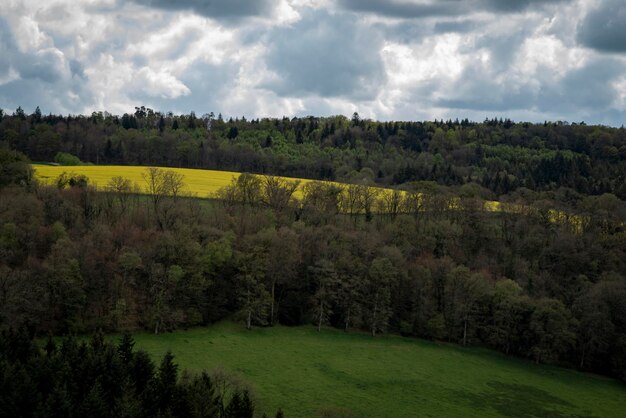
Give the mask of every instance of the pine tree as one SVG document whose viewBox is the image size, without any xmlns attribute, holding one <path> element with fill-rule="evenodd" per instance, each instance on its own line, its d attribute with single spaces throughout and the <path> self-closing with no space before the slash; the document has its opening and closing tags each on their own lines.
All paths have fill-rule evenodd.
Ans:
<svg viewBox="0 0 626 418">
<path fill-rule="evenodd" d="M 158 374 L 157 395 L 160 399 L 159 403 L 161 411 L 165 411 L 171 409 L 176 399 L 177 391 L 177 384 L 178 366 L 173 362 L 174 356 L 169 350 L 164 356 L 160 365 Z"/>
<path fill-rule="evenodd" d="M 242 404 L 241 396 L 239 392 L 235 392 L 232 397 L 228 405 L 225 410 L 225 418 L 241 418 Z"/>
<path fill-rule="evenodd" d="M 161 133 L 164 131 L 165 125 L 165 121 L 163 116 L 161 114 L 158 124 L 158 128 Z"/>
<path fill-rule="evenodd" d="M 21 106 L 18 106 L 18 107 L 12 116 L 17 117 L 22 120 L 25 120 L 26 116 L 25 117 L 25 113 Z"/>
<path fill-rule="evenodd" d="M 56 345 L 52 339 L 52 338 L 50 335 L 47 340 L 45 347 L 44 345 L 44 350 L 45 350 L 48 356 L 49 356 L 53 355 L 56 351 Z"/>
<path fill-rule="evenodd" d="M 139 395 L 143 394 L 146 390 L 154 374 L 154 364 L 147 353 L 143 351 L 138 351 L 133 356 L 129 371 L 130 379 L 134 386 L 136 394 Z"/>
<path fill-rule="evenodd" d="M 79 408 L 79 416 L 90 417 L 96 418 L 100 417 L 104 418 L 110 416 L 109 409 L 103 395 L 103 391 L 99 382 L 96 382 Z"/>
<path fill-rule="evenodd" d="M 206 372 L 202 372 L 202 374 L 193 378 L 186 388 L 187 390 L 187 398 L 189 410 L 189 415 L 197 417 L 212 417 L 217 416 L 220 410 L 219 405 L 219 399 L 216 395 L 215 387 L 209 376 Z"/>
<path fill-rule="evenodd" d="M 42 114 L 39 106 L 37 106 L 33 115 L 33 122 L 37 123 L 41 122 Z"/>
<path fill-rule="evenodd" d="M 129 365 L 133 358 L 133 350 L 135 343 L 133 337 L 129 333 L 125 333 L 122 337 L 119 343 L 118 348 L 118 352 L 120 359 L 124 365 Z"/>
<path fill-rule="evenodd" d="M 250 398 L 249 393 L 246 389 L 243 393 L 241 404 L 241 408 L 239 417 L 244 418 L 253 418 L 254 412 L 254 406 L 252 401 Z"/>
</svg>

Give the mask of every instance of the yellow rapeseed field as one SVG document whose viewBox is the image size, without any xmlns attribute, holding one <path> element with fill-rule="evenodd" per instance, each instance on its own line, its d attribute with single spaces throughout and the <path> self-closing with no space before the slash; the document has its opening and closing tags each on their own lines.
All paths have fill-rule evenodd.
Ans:
<svg viewBox="0 0 626 418">
<path fill-rule="evenodd" d="M 63 173 L 73 173 L 86 176 L 91 184 L 103 190 L 113 177 L 123 177 L 138 185 L 141 192 L 145 192 L 146 184 L 144 176 L 148 167 L 142 166 L 57 166 L 38 164 L 33 164 L 36 178 L 43 183 L 51 184 Z M 197 169 L 157 167 L 161 169 L 174 171 L 184 176 L 185 189 L 183 191 L 200 198 L 212 197 L 221 188 L 230 184 L 233 179 L 238 177 L 241 173 L 237 172 Z M 300 181 L 300 188 L 296 193 L 296 197 L 301 197 L 301 188 L 305 184 L 316 180 L 281 177 L 283 179 L 291 181 Z M 376 188 L 385 193 L 389 193 L 393 189 Z M 342 187 L 343 183 L 330 182 Z"/>
<path fill-rule="evenodd" d="M 85 175 L 91 184 L 101 189 L 107 185 L 113 177 L 119 176 L 128 179 L 132 182 L 137 184 L 143 193 L 146 186 L 146 182 L 143 177 L 146 172 L 147 167 L 141 166 L 56 166 L 33 164 L 37 179 L 44 183 L 51 183 L 64 172 Z M 240 173 L 223 171 L 176 168 L 162 168 L 166 170 L 172 170 L 184 175 L 185 191 L 199 197 L 207 197 L 213 194 L 220 188 L 230 184 L 232 179 L 238 177 Z"/>
<path fill-rule="evenodd" d="M 143 166 L 57 166 L 37 164 L 32 164 L 35 171 L 36 178 L 43 183 L 51 184 L 63 173 L 73 173 L 86 176 L 91 184 L 101 189 L 105 188 L 112 178 L 118 176 L 128 179 L 137 185 L 141 194 L 146 191 L 146 182 L 144 178 L 147 167 Z M 160 168 L 164 170 L 171 170 L 183 175 L 183 180 L 185 184 L 184 193 L 201 198 L 213 197 L 219 189 L 230 184 L 233 179 L 238 177 L 241 173 L 235 172 L 211 170 L 179 168 Z M 505 205 L 497 201 L 487 201 L 483 203 L 485 211 L 494 212 L 506 211 L 511 212 L 521 212 L 524 208 L 520 205 Z M 569 222 L 574 225 L 576 229 L 580 228 L 582 220 L 578 217 L 569 217 L 563 212 L 552 210 L 549 215 L 551 222 Z M 293 181 L 300 180 L 300 187 L 295 194 L 296 198 L 302 196 L 301 190 L 303 185 L 316 180 L 289 178 L 282 178 Z M 377 188 L 381 194 L 392 193 L 393 189 Z M 451 208 L 458 207 L 458 200 L 453 199 L 450 203 Z M 341 183 L 331 182 L 339 186 L 346 186 Z"/>
</svg>

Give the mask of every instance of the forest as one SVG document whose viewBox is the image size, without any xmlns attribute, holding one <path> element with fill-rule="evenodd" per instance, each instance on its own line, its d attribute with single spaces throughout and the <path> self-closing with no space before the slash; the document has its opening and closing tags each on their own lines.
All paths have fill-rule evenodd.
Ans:
<svg viewBox="0 0 626 418">
<path fill-rule="evenodd" d="M 613 194 L 626 200 L 626 129 L 548 121 L 542 124 L 516 123 L 510 120 L 493 119 L 478 123 L 468 121 L 380 122 L 362 119 L 355 113 L 350 119 L 343 116 L 270 119 L 222 118 L 211 113 L 198 117 L 193 113 L 186 115 L 156 112 L 147 107 L 137 107 L 135 113 L 118 116 L 96 111 L 90 116 L 43 115 L 38 108 L 29 116 L 20 107 L 10 115 L 0 109 L 0 140 L 6 147 L 23 152 L 33 161 L 53 161 L 58 151 L 68 153 L 87 163 L 115 165 L 146 165 L 213 169 L 339 181 L 351 183 L 369 182 L 384 186 L 406 185 L 416 181 L 431 181 L 443 186 L 460 186 L 470 183 L 480 185 L 489 198 L 506 195 L 519 190 L 546 191 L 570 190 L 583 195 Z"/>
<path fill-rule="evenodd" d="M 134 349 L 135 342 L 129 334 L 124 334 L 117 344 L 105 340 L 102 333 L 96 333 L 89 342 L 67 337 L 57 343 L 49 337 L 42 351 L 24 327 L 17 332 L 4 329 L 0 335 L 0 360 L 2 375 L 0 382 L 0 417 L 36 416 L 41 417 L 69 417 L 73 416 L 92 417 L 147 417 L 151 416 L 192 417 L 253 418 L 255 409 L 248 391 L 205 372 L 195 375 L 186 372 L 180 373 L 172 353 L 167 352 L 157 368 L 146 352 Z M 276 417 L 282 417 L 282 411 L 278 410 Z"/>
<path fill-rule="evenodd" d="M 157 333 L 214 323 L 230 317 L 250 327 L 309 324 L 369 332 L 373 336 L 388 333 L 491 348 L 511 355 L 626 379 L 626 135 L 624 129 L 559 123 L 529 124 L 500 121 L 375 122 L 354 117 L 245 120 L 225 120 L 220 116 L 170 115 L 138 107 L 135 113 L 120 117 L 98 113 L 88 116 L 27 115 L 19 109 L 11 115 L 3 114 L 0 124 L 0 327 L 7 330 L 23 327 L 37 337 L 145 329 Z M 220 199 L 196 199 L 179 195 L 174 184 L 153 170 L 154 182 L 143 195 L 129 193 L 123 178 L 97 189 L 86 179 L 67 178 L 53 187 L 35 182 L 30 161 L 52 161 L 60 153 L 71 154 L 84 163 L 207 168 L 335 180 L 362 185 L 393 186 L 425 195 L 417 209 L 398 195 L 404 211 L 339 211 L 338 192 L 331 183 L 319 183 L 294 200 L 290 182 L 245 174 L 220 191 Z M 495 199 L 533 209 L 517 213 L 485 211 L 480 199 Z M 580 227 L 551 219 L 552 208 L 583 218 Z M 359 189 L 358 207 L 365 210 L 368 200 L 366 189 Z M 460 198 L 453 209 L 448 203 L 451 197 Z"/>
</svg>

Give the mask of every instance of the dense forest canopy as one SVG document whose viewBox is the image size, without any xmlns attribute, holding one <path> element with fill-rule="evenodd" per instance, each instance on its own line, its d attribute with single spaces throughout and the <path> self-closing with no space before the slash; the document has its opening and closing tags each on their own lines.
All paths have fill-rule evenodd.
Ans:
<svg viewBox="0 0 626 418">
<path fill-rule="evenodd" d="M 254 399 L 243 383 L 238 382 L 223 372 L 192 374 L 186 371 L 180 373 L 172 353 L 166 352 L 157 368 L 146 351 L 134 350 L 135 341 L 126 333 L 117 344 L 106 341 L 101 333 L 95 333 L 90 342 L 78 341 L 72 337 L 67 337 L 58 343 L 49 337 L 42 349 L 23 326 L 19 331 L 3 330 L 0 334 L 0 417 L 114 417 L 142 417 L 253 418 L 255 411 Z M 276 416 L 283 417 L 280 409 Z"/>
<path fill-rule="evenodd" d="M 538 124 L 516 123 L 510 120 L 492 119 L 477 123 L 466 120 L 423 122 L 379 122 L 362 119 L 356 113 L 350 118 L 339 116 L 248 120 L 244 117 L 226 120 L 211 113 L 198 117 L 193 112 L 187 115 L 157 112 L 147 107 L 138 107 L 135 112 L 120 116 L 95 111 L 91 116 L 42 115 L 38 108 L 29 116 L 20 108 L 10 115 L 4 113 L 0 125 L 0 140 L 5 146 L 23 152 L 34 161 L 52 161 L 59 151 L 74 155 L 83 161 L 98 164 L 148 165 L 215 169 L 342 181 L 354 183 L 365 182 L 388 186 L 398 186 L 417 181 L 432 181 L 444 186 L 458 186 L 469 183 L 479 184 L 492 195 L 498 196 L 519 190 L 550 191 L 567 188 L 581 194 L 600 195 L 607 192 L 626 200 L 626 129 L 559 122 Z"/>
<path fill-rule="evenodd" d="M 386 332 L 488 347 L 541 362 L 566 365 L 626 379 L 626 206 L 623 199 L 626 152 L 624 129 L 550 123 L 535 125 L 496 120 L 483 122 L 376 122 L 346 117 L 253 120 L 164 115 L 140 107 L 135 114 L 118 117 L 102 114 L 78 118 L 19 113 L 1 118 L 0 137 L 0 327 L 30 326 L 38 335 L 147 328 L 155 333 L 233 318 L 252 326 L 311 324 L 369 331 L 373 336 Z M 244 175 L 222 191 L 222 200 L 187 199 L 168 189 L 146 190 L 148 197 L 125 192 L 123 178 L 96 190 L 87 179 L 71 179 L 56 186 L 42 186 L 33 181 L 29 160 L 50 161 L 61 151 L 87 162 L 204 167 L 401 186 L 429 192 L 422 208 L 405 213 L 340 213 L 332 184 L 321 183 L 300 199 L 269 200 L 270 183 Z M 497 195 L 502 200 L 532 205 L 534 210 L 517 213 L 485 211 L 479 199 Z M 587 219 L 581 229 L 553 221 L 548 212 L 556 207 Z M 289 183 L 272 184 L 277 195 L 288 196 Z M 445 196 L 459 196 L 458 206 L 450 209 Z"/>
</svg>

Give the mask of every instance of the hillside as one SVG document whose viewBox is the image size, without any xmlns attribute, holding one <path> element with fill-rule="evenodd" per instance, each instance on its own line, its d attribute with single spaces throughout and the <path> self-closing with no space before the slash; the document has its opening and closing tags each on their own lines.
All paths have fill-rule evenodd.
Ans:
<svg viewBox="0 0 626 418">
<path fill-rule="evenodd" d="M 35 166 L 35 177 L 27 155 L 0 147 L 0 233 L 1 323 L 4 328 L 25 326 L 39 336 L 87 333 L 100 329 L 110 332 L 146 330 L 159 335 L 191 327 L 208 326 L 229 318 L 252 330 L 280 325 L 328 327 L 355 332 L 367 332 L 373 337 L 399 335 L 497 350 L 509 356 L 626 379 L 625 263 L 626 245 L 624 202 L 614 194 L 583 195 L 570 188 L 536 191 L 522 187 L 511 194 L 496 196 L 474 182 L 448 187 L 429 181 L 406 182 L 395 189 L 367 186 L 372 178 L 354 179 L 355 183 L 303 180 L 296 186 L 292 178 L 244 173 L 134 166 Z M 562 213 L 582 222 L 556 222 Z M 218 201 L 185 198 L 215 196 Z"/>
<path fill-rule="evenodd" d="M 137 347 L 150 353 L 157 360 L 168 350 L 172 351 L 181 367 L 195 370 L 219 368 L 251 383 L 261 411 L 275 411 L 280 406 L 288 417 L 315 417 L 322 410 L 344 411 L 346 417 L 457 417 L 478 416 L 485 417 L 572 416 L 619 417 L 626 408 L 626 386 L 612 380 L 553 367 L 535 365 L 527 361 L 511 359 L 487 350 L 461 348 L 451 345 L 391 336 L 376 338 L 359 333 L 347 333 L 325 328 L 319 333 L 312 327 L 274 327 L 246 331 L 243 326 L 226 322 L 206 328 L 175 332 L 156 336 L 152 334 L 135 334 Z"/>
<path fill-rule="evenodd" d="M 451 417 L 468 418 L 626 418 L 626 0 L 253 0 L 88 0 L 4 0 L 0 9 L 0 418 L 378 418 Z"/>
<path fill-rule="evenodd" d="M 534 210 L 488 212 L 480 199 L 441 192 L 386 192 L 380 200 L 367 186 L 343 186 L 328 182 L 309 182 L 303 187 L 301 200 L 295 198 L 294 184 L 283 179 L 242 174 L 221 191 L 219 204 L 181 197 L 185 178 L 172 171 L 137 167 L 117 169 L 104 166 L 53 167 L 57 170 L 92 170 L 109 175 L 133 169 L 138 176 L 143 171 L 154 173 L 155 187 L 147 197 L 134 192 L 130 180 L 95 189 L 79 177 L 66 176 L 63 188 L 32 182 L 32 171 L 24 154 L 2 150 L 3 172 L 0 204 L 3 295 L 0 317 L 3 323 L 14 327 L 29 325 L 39 334 L 79 333 L 103 330 L 148 329 L 156 333 L 212 323 L 234 316 L 249 328 L 277 324 L 331 326 L 341 329 L 367 330 L 373 335 L 391 333 L 493 348 L 508 354 L 624 378 L 624 303 L 625 239 L 623 202 L 612 195 L 588 196 L 567 206 L 568 212 L 585 220 L 579 227 L 554 221 L 552 214 L 560 202 L 548 199 L 520 204 Z M 223 185 L 234 173 L 221 173 Z"/>
<path fill-rule="evenodd" d="M 135 187 L 135 191 L 141 194 L 148 194 L 146 178 L 146 166 L 95 166 L 91 165 L 65 166 L 41 164 L 33 164 L 36 178 L 44 184 L 54 185 L 56 179 L 63 174 L 73 174 L 86 176 L 91 184 L 105 191 L 114 177 L 121 177 L 129 180 Z M 220 189 L 230 186 L 242 173 L 214 170 L 157 167 L 160 169 L 174 172 L 181 176 L 183 183 L 182 193 L 201 198 L 216 198 Z M 406 191 L 388 188 L 370 187 L 377 195 L 373 204 L 375 212 L 386 212 L 386 200 L 393 199 L 393 192 L 399 193 L 396 198 L 399 212 L 409 212 L 412 208 L 404 207 L 403 200 L 408 200 Z M 499 201 L 485 200 L 478 204 L 487 212 L 501 212 L 518 213 L 530 211 L 530 207 L 519 204 L 503 204 Z M 581 230 L 583 218 L 566 212 L 548 208 L 548 216 L 552 222 L 568 223 L 576 230 Z M 299 184 L 293 194 L 297 199 L 302 199 L 304 185 L 317 182 L 314 180 L 276 176 L 281 182 L 295 182 Z M 425 197 L 423 193 L 417 191 L 415 196 L 418 201 L 413 209 L 422 211 L 425 207 L 424 202 L 429 196 Z M 460 199 L 455 196 L 447 196 L 447 207 L 452 209 L 461 207 Z M 349 184 L 337 182 L 323 182 L 343 189 L 344 201 L 348 198 L 345 191 Z M 349 212 L 349 208 L 341 207 L 342 211 Z"/>
<path fill-rule="evenodd" d="M 442 187 L 478 186 L 478 195 L 488 200 L 517 193 L 529 194 L 542 192 L 563 193 L 565 188 L 574 197 L 607 193 L 626 199 L 626 129 L 557 122 L 536 124 L 494 119 L 480 123 L 468 121 L 392 121 L 384 122 L 339 116 L 325 117 L 210 120 L 208 116 L 162 114 L 151 109 L 138 108 L 134 114 L 115 115 L 95 113 L 90 116 L 35 115 L 6 115 L 0 121 L 0 137 L 9 147 L 24 152 L 34 161 L 53 161 L 59 152 L 73 154 L 84 162 L 99 165 L 144 165 L 210 169 L 356 183 L 366 180 L 382 187 L 409 185 L 414 182 L 427 181 Z"/>
</svg>

